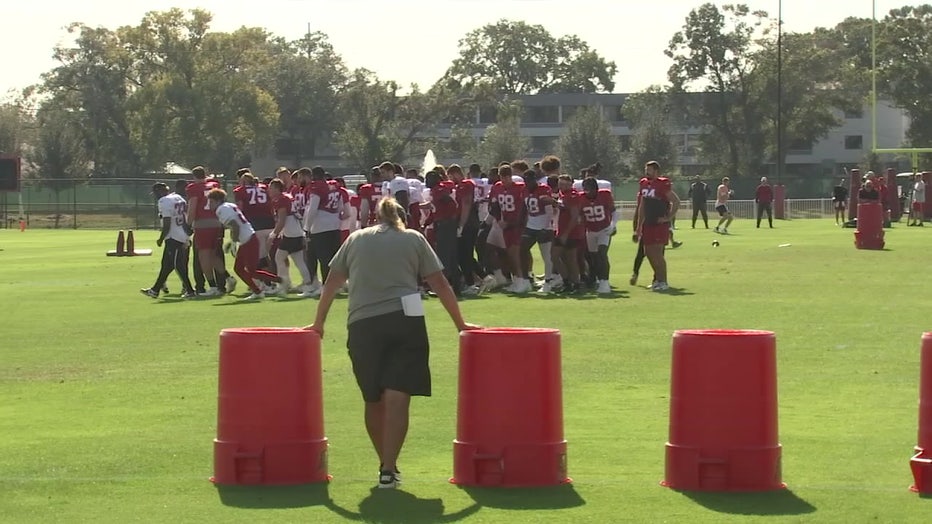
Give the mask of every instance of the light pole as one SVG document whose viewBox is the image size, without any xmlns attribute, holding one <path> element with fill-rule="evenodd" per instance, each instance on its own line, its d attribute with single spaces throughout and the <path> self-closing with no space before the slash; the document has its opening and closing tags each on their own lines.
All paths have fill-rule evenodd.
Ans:
<svg viewBox="0 0 932 524">
<path fill-rule="evenodd" d="M 782 109 L 783 101 L 782 68 L 783 49 L 782 40 L 782 0 L 778 0 L 778 22 L 777 45 L 777 113 L 776 117 L 777 149 L 777 163 L 776 170 L 777 178 L 777 184 L 780 185 L 782 180 L 783 162 L 783 118 Z"/>
</svg>

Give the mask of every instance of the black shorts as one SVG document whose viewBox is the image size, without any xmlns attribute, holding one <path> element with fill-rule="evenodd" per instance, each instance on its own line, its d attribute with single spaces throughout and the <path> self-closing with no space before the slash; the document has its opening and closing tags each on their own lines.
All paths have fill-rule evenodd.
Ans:
<svg viewBox="0 0 932 524">
<path fill-rule="evenodd" d="M 846 202 L 844 201 L 834 201 L 834 209 L 839 210 L 844 210 L 846 207 Z"/>
<path fill-rule="evenodd" d="M 715 210 L 720 214 L 718 215 L 723 216 L 730 212 L 729 211 L 726 205 L 719 205 L 715 207 Z"/>
<path fill-rule="evenodd" d="M 304 237 L 282 237 L 278 246 L 278 250 L 283 250 L 290 254 L 293 253 L 299 252 L 305 249 L 305 241 Z"/>
<path fill-rule="evenodd" d="M 380 400 L 385 389 L 403 392 L 413 396 L 431 396 L 431 381 L 429 365 L 429 346 L 425 317 L 409 317 L 399 311 L 356 321 L 348 326 L 347 346 L 358 385 L 366 402 L 376 402 Z"/>
<path fill-rule="evenodd" d="M 275 225 L 274 217 L 268 216 L 270 217 L 255 217 L 249 220 L 255 231 L 270 230 L 274 229 Z"/>
<path fill-rule="evenodd" d="M 568 249 L 573 249 L 577 248 L 579 244 L 579 239 L 569 238 L 564 241 L 558 237 L 554 237 L 553 242 L 554 246 L 561 247 Z"/>
<path fill-rule="evenodd" d="M 541 230 L 525 229 L 522 241 L 526 249 L 533 247 L 537 243 L 546 243 L 554 241 L 554 231 L 547 229 Z"/>
</svg>

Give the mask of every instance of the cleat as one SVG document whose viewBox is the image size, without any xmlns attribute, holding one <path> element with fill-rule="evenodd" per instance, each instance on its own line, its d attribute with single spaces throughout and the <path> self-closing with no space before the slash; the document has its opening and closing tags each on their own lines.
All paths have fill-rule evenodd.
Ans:
<svg viewBox="0 0 932 524">
<path fill-rule="evenodd" d="M 397 476 L 395 472 L 389 471 L 381 471 L 379 475 L 379 482 L 377 487 L 380 489 L 393 489 L 397 488 L 400 484 L 400 480 Z"/>
<path fill-rule="evenodd" d="M 214 287 L 210 287 L 212 288 L 208 288 L 205 292 L 201 294 L 201 296 L 210 297 L 217 297 L 225 294 L 221 292 L 221 291 Z"/>
<path fill-rule="evenodd" d="M 681 245 L 682 247 L 683 242 L 679 241 L 672 241 L 672 248 L 675 249 L 680 247 Z"/>
<path fill-rule="evenodd" d="M 610 284 L 608 280 L 601 280 L 597 288 L 597 294 L 611 294 L 612 290 Z"/>
<path fill-rule="evenodd" d="M 482 281 L 479 286 L 479 290 L 480 294 L 484 294 L 495 289 L 497 286 L 497 282 L 496 278 L 492 275 L 487 275 Z"/>
<path fill-rule="evenodd" d="M 197 298 L 198 294 L 193 291 L 185 291 L 181 296 L 181 298 L 186 299 L 192 299 Z"/>
<path fill-rule="evenodd" d="M 669 289 L 669 285 L 665 282 L 657 282 L 652 289 L 653 291 L 657 292 L 661 292 L 665 291 Z"/>
<path fill-rule="evenodd" d="M 227 277 L 225 282 L 226 286 L 226 292 L 231 293 L 235 290 L 237 282 L 237 281 L 234 277 L 230 276 L 228 277 Z"/>
<path fill-rule="evenodd" d="M 629 280 L 629 284 L 632 286 L 633 286 L 637 285 L 638 275 L 637 273 L 633 273 Z"/>
<path fill-rule="evenodd" d="M 168 285 L 164 286 L 163 286 L 162 290 L 160 291 L 166 295 L 170 294 L 169 293 L 169 290 L 167 286 Z"/>
<path fill-rule="evenodd" d="M 155 291 L 154 289 L 148 288 L 142 288 L 144 289 L 140 289 L 140 293 L 156 300 L 159 296 L 159 292 Z"/>
<path fill-rule="evenodd" d="M 260 300 L 264 298 L 264 293 L 260 291 L 260 292 L 256 293 L 252 293 L 248 296 L 242 299 L 244 301 L 255 301 Z"/>
</svg>

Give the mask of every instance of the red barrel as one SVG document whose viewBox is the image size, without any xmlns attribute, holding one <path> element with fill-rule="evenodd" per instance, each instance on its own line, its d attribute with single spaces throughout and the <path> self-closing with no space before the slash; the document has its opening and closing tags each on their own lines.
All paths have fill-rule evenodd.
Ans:
<svg viewBox="0 0 932 524">
<path fill-rule="evenodd" d="M 922 339 L 920 369 L 919 429 L 918 434 L 918 444 L 915 449 L 916 455 L 911 459 L 910 464 L 915 483 L 909 489 L 924 494 L 932 494 L 932 332 L 923 333 Z"/>
<path fill-rule="evenodd" d="M 315 332 L 292 328 L 240 328 L 223 330 L 220 335 L 219 384 L 217 437 L 214 441 L 214 475 L 210 480 L 220 484 L 301 484 L 327 481 L 327 440 L 324 434 L 322 400 L 320 340 Z"/>
<path fill-rule="evenodd" d="M 568 482 L 566 462 L 566 441 L 563 435 L 560 335 L 558 330 L 549 329 L 497 328 L 462 332 L 460 336 L 457 436 L 454 442 L 454 475 L 450 482 L 467 486 L 493 486 L 510 487 L 555 485 Z"/>
<path fill-rule="evenodd" d="M 680 330 L 673 335 L 669 437 L 666 447 L 665 478 L 661 484 L 675 489 L 705 491 L 761 491 L 785 488 L 781 480 L 781 446 L 778 440 L 775 337 L 773 332 L 740 330 Z"/>
<path fill-rule="evenodd" d="M 786 190 L 785 186 L 781 184 L 773 186 L 774 195 L 773 206 L 773 212 L 774 218 L 781 220 L 785 219 L 786 215 L 785 211 L 786 207 Z"/>
<path fill-rule="evenodd" d="M 883 205 L 878 202 L 863 202 L 858 205 L 857 228 L 855 232 L 855 244 L 858 249 L 883 249 L 885 244 L 883 227 L 884 213 Z"/>
</svg>

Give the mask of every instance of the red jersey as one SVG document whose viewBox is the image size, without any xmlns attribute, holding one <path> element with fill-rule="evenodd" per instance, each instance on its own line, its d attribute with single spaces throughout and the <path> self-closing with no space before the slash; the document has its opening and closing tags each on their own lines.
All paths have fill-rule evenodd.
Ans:
<svg viewBox="0 0 932 524">
<path fill-rule="evenodd" d="M 446 179 L 430 189 L 431 197 L 431 202 L 433 206 L 432 221 L 439 221 L 457 218 L 458 208 L 458 204 L 453 195 L 453 191 L 455 187 L 455 183 Z"/>
<path fill-rule="evenodd" d="M 526 191 L 526 187 L 524 183 L 514 182 L 507 187 L 500 180 L 492 187 L 489 198 L 497 201 L 501 210 L 501 220 L 512 225 L 519 224 L 525 215 L 526 207 L 525 199 L 527 195 Z"/>
<path fill-rule="evenodd" d="M 639 180 L 639 192 L 638 196 L 644 211 L 644 216 L 645 224 L 651 225 L 659 223 L 659 219 L 668 213 L 669 203 L 667 196 L 672 187 L 671 181 L 665 177 L 660 177 L 652 179 L 646 177 Z"/>
<path fill-rule="evenodd" d="M 274 216 L 267 190 L 267 185 L 260 183 L 259 184 L 246 186 L 242 185 L 236 187 L 233 192 L 236 204 L 250 223 L 254 225 L 259 222 L 267 224 L 270 219 L 274 223 Z M 269 229 L 266 227 L 259 227 L 258 229 Z"/>
<path fill-rule="evenodd" d="M 475 181 L 464 177 L 455 187 L 456 202 L 459 208 L 464 207 L 467 195 L 471 195 L 473 198 L 473 202 L 475 201 L 477 189 L 477 185 Z M 474 205 L 472 209 L 476 209 Z"/>
<path fill-rule="evenodd" d="M 583 203 L 581 195 L 574 190 L 560 193 L 560 199 L 561 203 L 557 227 L 557 235 L 562 237 L 565 234 L 570 222 L 572 210 L 577 209 L 582 214 L 581 208 Z M 580 239 L 585 237 L 585 227 L 581 222 L 569 232 L 567 239 Z"/>
<path fill-rule="evenodd" d="M 344 199 L 337 184 L 331 184 L 326 181 L 313 181 L 306 187 L 306 198 L 305 205 L 309 204 L 311 195 L 318 197 L 318 202 L 317 206 L 318 212 L 325 212 L 333 214 L 339 214 L 342 209 Z"/>
<path fill-rule="evenodd" d="M 196 221 L 201 220 L 211 220 L 219 225 L 215 212 L 210 209 L 207 196 L 212 189 L 220 187 L 218 182 L 213 179 L 206 179 L 202 181 L 196 181 L 187 185 L 185 191 L 189 204 L 193 198 L 197 199 L 194 217 Z M 193 225 L 197 228 L 197 223 Z"/>
<path fill-rule="evenodd" d="M 581 194 L 582 206 L 581 211 L 584 218 L 586 230 L 594 232 L 601 231 L 605 229 L 611 225 L 615 208 L 613 195 L 610 190 L 604 189 L 599 189 L 593 199 L 584 193 Z"/>
<path fill-rule="evenodd" d="M 360 221 L 364 222 L 370 225 L 377 223 L 377 207 L 379 202 L 383 197 L 381 190 L 381 185 L 377 186 L 372 184 L 365 184 L 359 187 L 358 194 L 360 198 L 360 201 L 365 200 L 369 201 L 369 217 L 360 217 Z"/>
<path fill-rule="evenodd" d="M 528 217 L 536 217 L 546 215 L 546 205 L 542 201 L 552 197 L 551 189 L 548 185 L 542 184 L 538 184 L 537 186 L 530 190 L 526 200 Z"/>
</svg>

